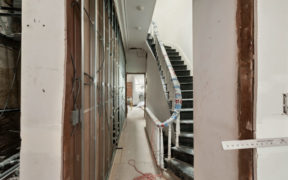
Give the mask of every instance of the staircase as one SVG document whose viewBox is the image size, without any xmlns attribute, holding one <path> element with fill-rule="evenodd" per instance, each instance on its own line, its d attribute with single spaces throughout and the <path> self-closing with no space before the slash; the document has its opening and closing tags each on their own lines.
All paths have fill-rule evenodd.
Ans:
<svg viewBox="0 0 288 180">
<path fill-rule="evenodd" d="M 166 165 L 168 169 L 172 170 L 174 174 L 183 180 L 194 180 L 194 168 L 193 170 L 194 162 L 194 155 L 193 146 L 194 142 L 193 133 L 193 78 L 190 74 L 190 70 L 187 70 L 187 67 L 179 54 L 176 50 L 169 46 L 165 46 L 166 51 L 179 81 L 182 95 L 182 108 L 180 114 L 180 127 L 181 133 L 179 137 L 179 147 L 172 147 L 172 160 L 166 160 Z M 174 123 L 174 129 L 176 129 L 176 123 Z"/>
<path fill-rule="evenodd" d="M 194 142 L 193 131 L 193 78 L 190 71 L 187 67 L 179 54 L 176 50 L 169 46 L 165 46 L 166 51 L 172 65 L 175 73 L 179 82 L 182 96 L 182 108 L 180 114 L 180 127 L 179 146 L 178 148 L 174 146 L 171 151 L 172 155 L 171 161 L 166 158 L 165 163 L 165 167 L 169 169 L 177 176 L 182 180 L 194 180 L 194 155 L 193 146 Z M 149 33 L 147 39 L 147 40 L 156 59 L 158 61 L 156 48 L 154 43 L 154 39 Z M 164 151 L 166 156 L 168 152 L 167 145 L 168 138 L 164 133 Z M 159 62 L 158 62 L 159 70 L 162 76 L 162 82 L 164 82 L 163 72 Z M 169 99 L 169 91 L 168 93 L 164 83 L 163 85 L 164 89 L 166 93 L 167 99 Z M 172 102 L 168 102 L 171 109 L 172 107 Z M 176 122 L 173 123 L 174 129 L 176 129 Z"/>
</svg>

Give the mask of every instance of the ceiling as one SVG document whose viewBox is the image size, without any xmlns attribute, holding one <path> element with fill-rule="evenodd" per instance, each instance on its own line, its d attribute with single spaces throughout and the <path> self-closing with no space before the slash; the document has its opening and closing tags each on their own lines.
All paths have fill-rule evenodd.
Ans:
<svg viewBox="0 0 288 180">
<path fill-rule="evenodd" d="M 155 5 L 156 4 L 156 0 L 114 0 L 119 18 L 121 31 L 122 32 L 122 36 L 124 43 L 125 49 L 134 48 L 140 48 L 144 46 L 148 31 L 151 23 Z"/>
</svg>

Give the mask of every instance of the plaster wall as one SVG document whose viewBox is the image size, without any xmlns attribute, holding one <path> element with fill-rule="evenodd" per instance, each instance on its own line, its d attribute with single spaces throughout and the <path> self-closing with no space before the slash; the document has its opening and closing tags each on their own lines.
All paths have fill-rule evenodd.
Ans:
<svg viewBox="0 0 288 180">
<path fill-rule="evenodd" d="M 20 180 L 60 180 L 62 171 L 62 153 L 63 117 L 65 77 L 66 43 L 65 15 L 66 11 L 66 7 L 65 0 L 52 0 L 46 1 L 31 0 L 22 2 L 22 50 L 21 101 L 21 136 L 22 140 L 20 170 Z"/>
<path fill-rule="evenodd" d="M 146 71 L 146 53 L 144 51 L 138 50 L 130 50 L 126 51 L 126 63 L 127 61 L 126 68 L 126 72 L 129 73 L 145 73 Z"/>
<path fill-rule="evenodd" d="M 195 160 L 194 164 L 195 174 L 195 179 L 204 180 L 238 180 L 238 151 L 224 151 L 221 144 L 222 141 L 238 139 L 237 101 L 237 62 L 238 60 L 237 55 L 238 51 L 237 47 L 236 18 L 237 0 L 193 0 L 193 9 L 194 37 L 193 45 L 194 59 L 193 57 L 194 77 L 194 144 Z"/>
<path fill-rule="evenodd" d="M 158 69 L 158 66 L 154 57 L 153 56 L 151 51 L 148 51 L 147 67 L 146 80 L 147 81 L 146 88 L 146 101 L 147 105 L 146 105 L 149 109 L 160 121 L 164 121 L 168 119 L 170 115 L 168 104 L 165 96 L 160 77 L 160 73 Z"/>
<path fill-rule="evenodd" d="M 257 48 L 258 60 L 257 69 L 258 73 L 257 92 L 257 103 L 256 126 L 256 138 L 267 138 L 288 137 L 288 116 L 283 114 L 283 93 L 288 93 L 288 48 L 287 44 L 288 40 L 288 23 L 287 19 L 288 11 L 288 2 L 284 0 L 271 1 L 267 0 L 258 0 L 257 9 Z M 272 180 L 270 179 L 284 180 L 288 179 L 287 169 L 288 155 L 288 147 L 274 147 L 270 148 L 257 149 L 257 176 L 259 180 Z"/>
<path fill-rule="evenodd" d="M 175 48 L 179 51 L 183 59 L 190 69 L 193 73 L 192 63 L 193 55 L 192 48 L 193 50 L 193 41 L 192 28 L 193 20 L 192 16 L 193 12 L 193 8 L 192 4 L 193 0 L 157 0 L 156 5 L 154 12 L 153 19 L 157 24 L 161 39 L 165 44 L 170 45 Z"/>
</svg>

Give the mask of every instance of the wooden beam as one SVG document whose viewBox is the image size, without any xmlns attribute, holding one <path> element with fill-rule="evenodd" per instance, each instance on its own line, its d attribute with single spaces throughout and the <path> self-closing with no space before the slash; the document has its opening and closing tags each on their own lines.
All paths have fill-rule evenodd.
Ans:
<svg viewBox="0 0 288 180">
<path fill-rule="evenodd" d="M 238 112 L 239 134 L 239 140 L 248 139 L 253 139 L 254 137 L 253 129 L 254 125 L 254 99 L 255 67 L 254 50 L 255 52 L 254 43 L 254 0 L 238 0 L 237 9 L 237 14 L 236 18 L 238 41 L 237 39 L 238 51 Z M 239 150 L 239 159 L 238 163 L 239 167 L 239 180 L 251 180 L 254 178 L 253 161 L 253 150 Z"/>
</svg>

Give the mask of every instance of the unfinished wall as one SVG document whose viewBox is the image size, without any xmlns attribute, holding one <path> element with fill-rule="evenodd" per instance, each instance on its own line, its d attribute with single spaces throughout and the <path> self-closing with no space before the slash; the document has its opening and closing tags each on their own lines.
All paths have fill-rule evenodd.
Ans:
<svg viewBox="0 0 288 180">
<path fill-rule="evenodd" d="M 125 58 L 119 26 L 112 0 L 107 1 L 101 0 L 84 0 L 85 11 L 83 21 L 80 19 L 81 9 L 80 11 L 81 3 L 70 0 L 67 5 L 67 24 L 69 31 L 67 31 L 67 43 L 66 86 L 65 113 L 64 120 L 63 179 L 67 179 L 71 180 L 106 179 L 109 175 L 114 153 L 115 152 L 125 117 L 125 99 Z M 81 110 L 81 116 L 76 123 L 71 121 L 73 112 Z M 81 30 L 81 23 L 83 23 L 84 31 Z M 94 22 L 96 26 L 96 32 L 93 24 Z M 81 82 L 79 77 L 82 77 Z"/>
<path fill-rule="evenodd" d="M 287 44 L 288 40 L 288 23 L 286 19 L 288 12 L 288 2 L 285 0 L 272 1 L 266 0 L 258 0 L 257 9 L 258 13 L 257 18 L 257 43 L 258 63 L 257 67 L 258 71 L 257 102 L 256 137 L 259 138 L 265 138 L 288 137 L 288 116 L 283 114 L 283 104 L 282 93 L 288 93 L 288 48 Z M 270 148 L 257 149 L 257 175 L 259 180 L 272 180 L 270 179 L 284 180 L 288 179 L 287 169 L 288 155 L 288 147 L 274 147 Z"/>
<path fill-rule="evenodd" d="M 45 180 L 58 180 L 62 179 L 61 173 L 62 167 L 62 147 L 63 125 L 64 93 L 64 88 L 66 52 L 66 27 L 65 16 L 66 8 L 65 4 L 66 0 L 52 0 L 46 1 L 31 0 L 23 2 L 22 8 L 22 19 L 23 23 L 22 28 L 22 58 L 21 105 L 22 109 L 21 114 L 21 134 L 22 142 L 20 172 L 21 180 L 34 180 L 38 179 Z"/>
<path fill-rule="evenodd" d="M 75 110 L 75 111 L 81 107 L 81 99 L 79 96 L 79 92 L 81 88 L 80 84 L 78 80 L 81 75 L 81 25 L 80 9 L 75 4 L 74 0 L 66 0 L 67 16 L 67 29 L 70 29 L 67 32 L 67 50 L 66 63 L 65 94 L 65 106 L 63 130 L 63 171 L 62 175 L 64 180 L 68 179 L 71 180 L 77 179 L 81 179 L 81 127 L 80 123 L 72 123 L 72 111 Z"/>
<path fill-rule="evenodd" d="M 238 139 L 237 101 L 237 55 L 238 51 L 237 46 L 236 21 L 237 0 L 193 0 L 193 12 L 194 40 L 193 44 L 194 48 L 194 63 L 194 125 L 195 169 L 195 179 L 204 180 L 238 180 L 238 151 L 224 151 L 220 143 L 225 140 L 233 140 Z"/>
</svg>

